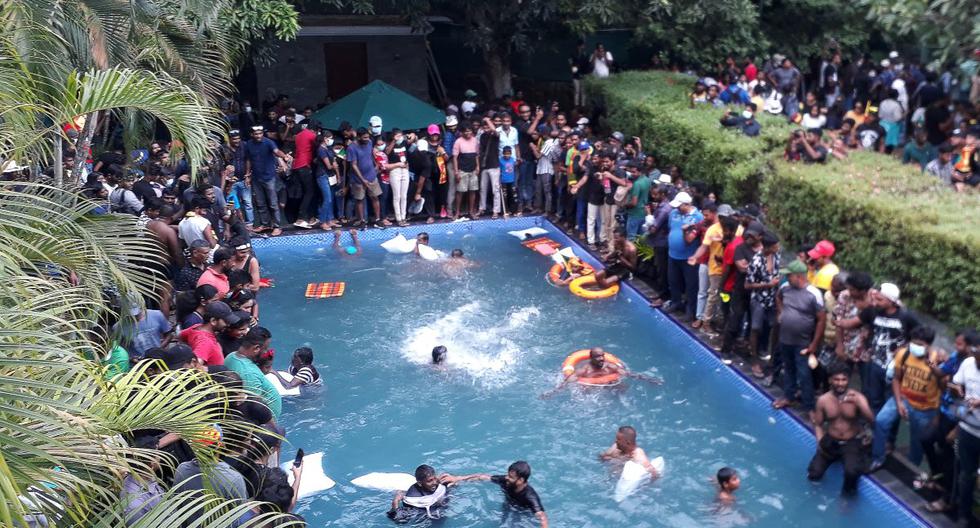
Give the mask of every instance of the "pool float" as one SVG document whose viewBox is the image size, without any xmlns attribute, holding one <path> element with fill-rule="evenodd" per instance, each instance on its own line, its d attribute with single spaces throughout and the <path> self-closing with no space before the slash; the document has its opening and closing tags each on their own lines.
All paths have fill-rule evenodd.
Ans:
<svg viewBox="0 0 980 528">
<path fill-rule="evenodd" d="M 402 234 L 398 234 L 397 236 L 381 244 L 381 245 L 387 252 L 397 254 L 405 254 L 413 252 L 415 250 L 416 242 L 415 240 L 408 240 Z"/>
<path fill-rule="evenodd" d="M 625 463 L 623 469 L 621 476 L 616 485 L 614 493 L 614 498 L 616 502 L 620 502 L 633 493 L 644 483 L 650 480 L 651 474 L 640 464 L 630 460 Z M 665 463 L 663 457 L 657 457 L 650 461 L 652 467 L 656 470 L 658 474 L 662 474 L 665 467 Z"/>
<path fill-rule="evenodd" d="M 307 298 L 317 298 L 319 299 L 344 296 L 346 282 L 327 282 L 325 283 L 308 283 L 305 296 Z"/>
<path fill-rule="evenodd" d="M 590 349 L 584 349 L 573 352 L 565 359 L 562 365 L 562 374 L 567 377 L 575 373 L 576 366 L 577 364 L 590 359 Z M 621 380 L 621 376 L 617 373 L 599 376 L 577 378 L 576 382 L 582 385 L 593 386 L 610 386 L 619 384 Z M 606 361 L 625 368 L 625 363 L 617 357 L 610 353 L 606 352 L 605 357 Z"/>
<path fill-rule="evenodd" d="M 300 394 L 300 387 L 287 388 L 283 386 L 278 377 L 277 377 L 272 373 L 266 373 L 264 376 L 274 387 L 280 396 L 295 396 Z M 283 371 L 279 371 L 279 373 L 285 380 L 290 381 L 292 380 L 293 376 L 287 372 Z"/>
<path fill-rule="evenodd" d="M 364 488 L 388 492 L 399 491 L 405 491 L 415 483 L 416 479 L 413 475 L 406 473 L 395 473 L 373 472 L 354 479 L 350 482 L 356 486 Z"/>
<path fill-rule="evenodd" d="M 323 470 L 323 452 L 308 454 L 303 458 L 303 471 L 299 489 L 298 498 L 304 498 L 330 489 L 335 486 L 335 481 L 326 476 Z M 293 462 L 289 461 L 284 463 L 279 466 L 287 473 L 289 485 L 292 485 L 294 478 L 291 470 Z"/>
<path fill-rule="evenodd" d="M 509 234 L 517 238 L 522 241 L 530 237 L 533 237 L 547 233 L 548 231 L 542 228 L 538 227 L 533 227 L 527 229 L 515 231 L 508 231 L 508 235 Z"/>
<path fill-rule="evenodd" d="M 601 299 L 614 296 L 619 292 L 620 288 L 619 284 L 614 284 L 608 288 L 598 290 L 586 288 L 595 284 L 596 280 L 594 275 L 589 274 L 575 279 L 569 285 L 569 290 L 577 296 L 588 299 Z"/>
<path fill-rule="evenodd" d="M 437 260 L 445 257 L 445 253 L 441 251 L 435 249 L 425 244 L 418 244 L 418 252 L 420 257 L 426 260 L 431 261 Z"/>
<path fill-rule="evenodd" d="M 566 270 L 566 265 L 555 263 L 550 269 L 547 275 L 547 277 L 554 286 L 561 278 L 562 272 Z M 589 264 L 582 262 L 580 264 L 582 268 L 582 276 L 590 275 L 595 271 Z"/>
</svg>

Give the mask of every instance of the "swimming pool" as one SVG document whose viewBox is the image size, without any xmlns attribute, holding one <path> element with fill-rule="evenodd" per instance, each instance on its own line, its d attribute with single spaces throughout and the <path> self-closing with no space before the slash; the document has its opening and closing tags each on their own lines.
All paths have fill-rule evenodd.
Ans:
<svg viewBox="0 0 980 528">
<path fill-rule="evenodd" d="M 809 484 L 804 474 L 814 448 L 813 436 L 787 414 L 770 410 L 769 401 L 737 373 L 726 368 L 696 340 L 627 287 L 614 299 L 586 301 L 548 284 L 543 278 L 552 261 L 527 249 L 505 232 L 543 224 L 552 239 L 567 245 L 572 242 L 544 220 L 525 218 L 361 232 L 364 253 L 353 257 L 335 254 L 329 233 L 254 241 L 264 275 L 274 279 L 277 287 L 262 291 L 261 324 L 272 329 L 277 368 L 285 368 L 295 347 L 310 345 L 327 388 L 285 401 L 282 420 L 293 448 L 325 452 L 324 471 L 339 484 L 331 490 L 301 502 L 297 509 L 314 527 L 392 526 L 385 514 L 392 496 L 352 486 L 350 480 L 373 471 L 409 472 L 424 462 L 449 473 L 504 472 L 510 463 L 521 458 L 532 464 L 531 483 L 540 495 L 554 527 L 838 526 L 925 526 L 923 522 L 871 481 L 862 479 L 857 499 L 840 498 L 841 471 L 836 465 L 820 484 Z M 626 361 L 632 370 L 665 378 L 662 387 L 633 382 L 613 390 L 568 390 L 547 401 L 537 397 L 558 383 L 561 362 L 569 352 L 598 344 Z M 613 441 L 618 426 L 633 425 L 647 454 L 666 458 L 666 474 L 618 504 L 612 498 L 618 470 L 596 459 Z M 437 524 L 446 527 L 537 526 L 531 515 L 513 515 L 502 507 L 502 493 L 490 483 L 468 483 L 454 490 L 447 516 Z M 432 246 L 445 251 L 458 247 L 481 265 L 462 274 L 447 273 L 440 266 L 409 255 L 387 255 L 379 244 L 399 232 L 411 237 L 422 230 L 430 232 Z M 737 468 L 743 480 L 732 511 L 715 511 L 713 475 L 723 464 Z M 336 299 L 305 300 L 307 282 L 347 281 L 346 295 Z M 438 371 L 427 366 L 432 348 L 440 343 L 449 348 L 449 369 Z"/>
</svg>

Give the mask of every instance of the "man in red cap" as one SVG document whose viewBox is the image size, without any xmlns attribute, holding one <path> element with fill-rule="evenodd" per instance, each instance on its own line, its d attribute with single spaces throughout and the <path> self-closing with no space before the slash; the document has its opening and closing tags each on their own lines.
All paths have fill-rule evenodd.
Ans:
<svg viewBox="0 0 980 528">
<path fill-rule="evenodd" d="M 833 243 L 827 240 L 820 240 L 807 254 L 809 259 L 810 269 L 808 276 L 808 281 L 823 292 L 829 291 L 834 277 L 840 272 L 839 268 L 831 259 L 835 252 L 835 247 Z"/>
</svg>

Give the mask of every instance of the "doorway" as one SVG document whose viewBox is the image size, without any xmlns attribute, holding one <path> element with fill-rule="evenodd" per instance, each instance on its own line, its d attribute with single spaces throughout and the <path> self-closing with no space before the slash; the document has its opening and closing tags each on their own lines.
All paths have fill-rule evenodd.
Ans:
<svg viewBox="0 0 980 528">
<path fill-rule="evenodd" d="M 365 42 L 337 42 L 324 44 L 324 53 L 326 62 L 327 94 L 331 99 L 335 101 L 355 91 L 368 83 L 367 58 L 367 47 Z"/>
</svg>

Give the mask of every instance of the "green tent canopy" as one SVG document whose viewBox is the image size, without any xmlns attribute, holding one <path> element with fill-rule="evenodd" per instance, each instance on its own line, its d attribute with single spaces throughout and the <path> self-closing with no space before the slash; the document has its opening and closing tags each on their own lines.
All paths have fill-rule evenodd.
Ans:
<svg viewBox="0 0 980 528">
<path fill-rule="evenodd" d="M 310 119 L 318 121 L 325 129 L 338 130 L 342 122 L 347 121 L 355 128 L 368 127 L 370 116 L 381 116 L 384 130 L 399 128 L 404 130 L 413 129 L 424 129 L 430 124 L 443 124 L 445 117 L 444 112 L 380 80 L 375 80 L 363 87 L 313 114 Z"/>
</svg>

